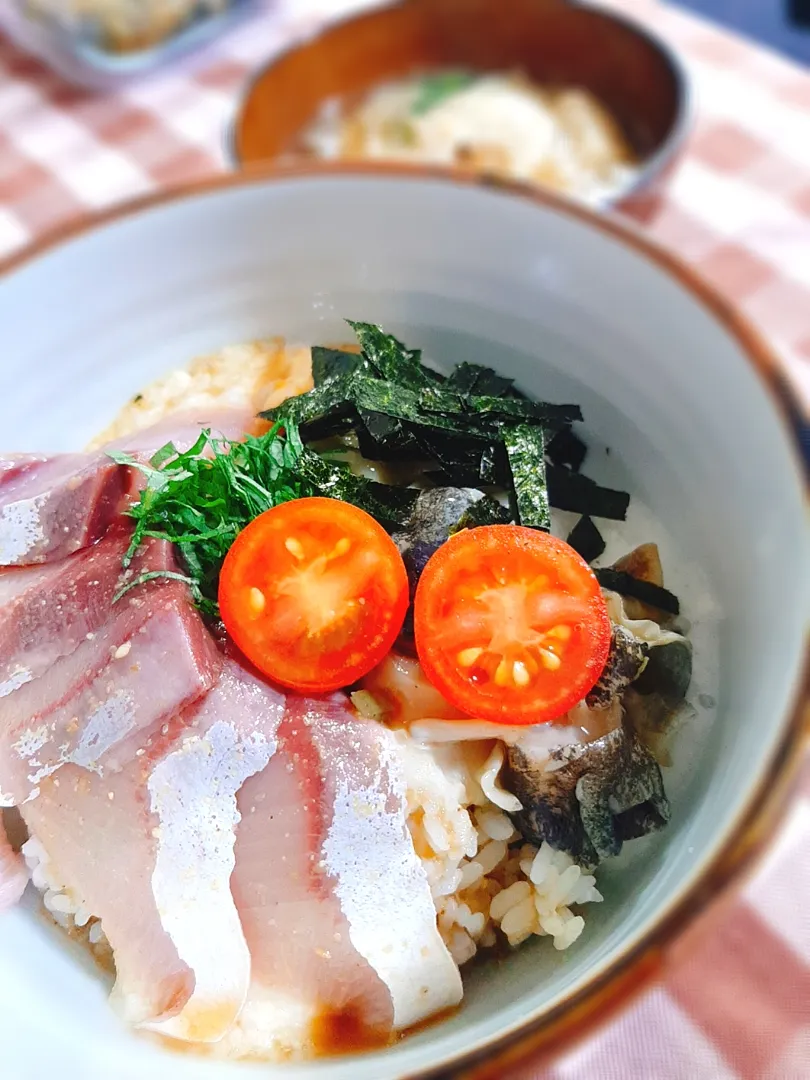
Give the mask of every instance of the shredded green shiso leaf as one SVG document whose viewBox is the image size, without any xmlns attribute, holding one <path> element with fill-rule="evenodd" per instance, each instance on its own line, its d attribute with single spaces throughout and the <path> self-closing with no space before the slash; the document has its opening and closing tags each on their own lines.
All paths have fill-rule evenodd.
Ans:
<svg viewBox="0 0 810 1080">
<path fill-rule="evenodd" d="M 138 470 L 147 478 L 139 499 L 127 512 L 136 522 L 123 567 L 127 569 L 145 537 L 169 541 L 177 548 L 186 572 L 154 571 L 136 576 L 119 591 L 116 600 L 136 586 L 161 577 L 185 581 L 202 613 L 218 617 L 217 594 L 221 564 L 239 532 L 263 512 L 284 502 L 315 495 L 330 497 L 355 504 L 391 527 L 406 524 L 418 494 L 417 489 L 392 487 L 353 475 L 346 466 L 326 459 L 303 445 L 295 424 L 274 425 L 266 434 L 235 442 L 214 437 L 210 430 L 203 430 L 195 444 L 184 453 L 168 442 L 146 464 L 125 453 L 110 451 L 109 456 L 118 463 Z"/>
<path fill-rule="evenodd" d="M 203 430 L 194 445 L 182 453 L 170 441 L 145 464 L 127 454 L 110 450 L 109 456 L 118 463 L 139 470 L 147 479 L 138 502 L 127 511 L 136 523 L 124 564 L 127 569 L 145 537 L 167 540 L 176 546 L 186 570 L 185 579 L 200 610 L 214 616 L 218 613 L 217 590 L 221 564 L 237 535 L 249 522 L 274 505 L 313 494 L 311 486 L 296 469 L 304 449 L 295 426 L 289 426 L 283 437 L 278 424 L 261 437 L 247 437 L 244 442 L 232 442 L 214 437 L 210 430 Z M 159 571 L 137 576 L 119 592 L 119 597 L 137 585 L 157 577 L 178 576 Z"/>
</svg>

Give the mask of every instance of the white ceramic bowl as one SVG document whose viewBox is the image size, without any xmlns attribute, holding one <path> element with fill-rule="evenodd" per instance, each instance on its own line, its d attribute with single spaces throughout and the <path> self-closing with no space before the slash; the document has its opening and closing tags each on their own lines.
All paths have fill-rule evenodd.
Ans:
<svg viewBox="0 0 810 1080">
<path fill-rule="evenodd" d="M 0 922 L 0 1042 L 5 1078 L 218 1080 L 255 1075 L 312 1080 L 385 1080 L 421 1076 L 485 1051 L 542 1023 L 541 1041 L 561 1034 L 576 1002 L 580 1021 L 622 994 L 656 952 L 746 860 L 742 853 L 758 843 L 767 802 L 798 755 L 810 575 L 802 472 L 765 351 L 706 290 L 626 228 L 532 191 L 499 189 L 425 173 L 337 168 L 306 174 L 230 178 L 165 202 L 141 205 L 11 266 L 0 292 L 3 339 L 0 421 L 3 448 L 22 450 L 79 448 L 142 383 L 200 352 L 270 332 L 312 342 L 340 338 L 342 315 L 382 322 L 437 360 L 486 359 L 542 397 L 581 402 L 591 438 L 614 452 L 591 472 L 616 479 L 651 506 L 680 549 L 703 568 L 719 611 L 720 676 L 717 708 L 674 793 L 671 827 L 601 874 L 606 902 L 592 912 L 587 931 L 569 953 L 557 954 L 539 939 L 502 963 L 479 967 L 469 979 L 465 1006 L 457 1015 L 383 1052 L 292 1067 L 225 1066 L 165 1052 L 124 1032 L 108 1008 L 105 989 L 92 969 L 31 911 L 16 911 Z"/>
</svg>

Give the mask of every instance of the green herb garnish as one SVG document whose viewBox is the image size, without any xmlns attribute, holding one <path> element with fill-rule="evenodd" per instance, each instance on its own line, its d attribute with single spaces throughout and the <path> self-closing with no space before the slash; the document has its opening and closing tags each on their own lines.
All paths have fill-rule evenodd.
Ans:
<svg viewBox="0 0 810 1080">
<path fill-rule="evenodd" d="M 118 463 L 137 469 L 147 478 L 139 500 L 128 512 L 136 524 L 123 567 L 127 568 L 144 539 L 148 537 L 169 541 L 177 547 L 187 575 L 161 571 L 137 576 L 120 591 L 119 595 L 157 576 L 185 579 L 199 608 L 208 615 L 218 614 L 217 592 L 221 563 L 239 532 L 261 513 L 281 503 L 313 494 L 312 486 L 297 470 L 304 449 L 294 425 L 288 424 L 283 437 L 278 424 L 261 437 L 247 437 L 243 443 L 214 438 L 210 430 L 203 430 L 194 445 L 182 453 L 170 442 L 158 451 L 147 465 L 124 453 L 109 451 L 109 456 Z"/>
<path fill-rule="evenodd" d="M 471 72 L 459 70 L 440 72 L 423 77 L 419 83 L 417 94 L 411 106 L 411 113 L 415 116 L 421 116 L 428 112 L 446 99 L 462 91 L 475 82 L 478 76 Z"/>
</svg>

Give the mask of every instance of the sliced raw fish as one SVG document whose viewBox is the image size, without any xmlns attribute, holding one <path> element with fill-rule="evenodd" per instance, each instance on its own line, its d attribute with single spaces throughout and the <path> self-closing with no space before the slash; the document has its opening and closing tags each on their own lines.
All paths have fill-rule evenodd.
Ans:
<svg viewBox="0 0 810 1080">
<path fill-rule="evenodd" d="M 32 455 L 8 455 L 0 458 L 0 566 L 22 566 L 60 559 L 93 543 L 100 538 L 118 513 L 127 483 L 127 475 L 106 456 L 94 454 L 60 454 L 52 456 Z"/>
<path fill-rule="evenodd" d="M 196 442 L 202 428 L 210 428 L 214 434 L 232 440 L 240 440 L 263 425 L 246 409 L 229 408 L 202 413 L 177 413 L 151 427 L 109 444 L 102 451 L 82 454 L 14 454 L 0 456 L 0 566 L 23 566 L 59 560 L 96 542 L 120 513 L 126 496 L 131 490 L 132 477 L 129 470 L 116 464 L 105 451 L 109 448 L 129 452 L 138 457 L 150 457 L 168 442 L 173 442 L 180 452 L 188 449 Z"/>
<path fill-rule="evenodd" d="M 22 856 L 14 851 L 8 839 L 3 822 L 0 816 L 0 913 L 16 904 L 24 891 L 28 881 L 28 875 Z"/>
<path fill-rule="evenodd" d="M 460 975 L 438 933 L 435 910 L 427 879 L 406 826 L 405 787 L 392 734 L 381 726 L 352 714 L 344 698 L 312 699 L 291 696 L 278 737 L 279 749 L 266 768 L 246 782 L 237 798 L 243 818 L 237 831 L 236 864 L 232 887 L 252 957 L 254 984 L 263 992 L 276 991 L 299 1003 L 313 1024 L 324 1016 L 346 1016 L 370 1031 L 385 1032 L 406 1027 L 462 999 Z"/>
<path fill-rule="evenodd" d="M 81 638 L 74 631 L 77 646 L 57 659 L 40 675 L 17 686 L 3 698 L 0 713 L 0 790 L 5 806 L 34 797 L 41 781 L 68 762 L 99 772 L 125 763 L 141 733 L 163 724 L 211 689 L 219 673 L 222 658 L 189 598 L 187 587 L 179 581 L 158 579 L 138 586 L 107 608 L 107 619 Z M 52 627 L 50 633 L 63 643 L 56 648 L 70 648 L 70 621 L 82 626 L 76 609 L 86 603 L 87 593 L 96 579 L 91 559 L 77 576 L 72 595 L 65 593 L 64 634 Z M 138 570 L 173 567 L 168 546 L 150 541 L 140 556 Z M 39 618 L 38 595 L 36 588 L 29 599 Z M 31 670 L 23 659 L 21 671 Z M 117 544 L 112 536 L 103 543 Z M 47 650 L 44 634 L 40 646 Z M 109 591 L 111 579 L 102 586 Z M 30 663 L 40 665 L 35 655 Z"/>
<path fill-rule="evenodd" d="M 0 571 L 0 699 L 43 674 L 59 658 L 71 653 L 109 620 L 114 596 L 122 580 L 122 563 L 130 541 L 131 529 L 114 528 L 97 544 L 56 563 Z M 155 570 L 173 567 L 173 558 L 169 546 L 150 542 L 133 567 L 133 575 L 146 567 Z"/>
<path fill-rule="evenodd" d="M 241 1009 L 250 981 L 250 957 L 228 883 L 234 866 L 234 831 L 239 821 L 236 793 L 247 777 L 266 766 L 275 749 L 275 735 L 283 713 L 283 696 L 229 660 L 215 688 L 176 725 L 150 739 L 121 771 L 102 777 L 70 764 L 43 782 L 40 796 L 22 809 L 30 830 L 48 854 L 55 873 L 79 907 L 98 918 L 114 952 L 117 977 L 113 1000 L 126 1019 L 179 1039 L 207 1042 L 218 1040 L 229 1029 Z"/>
</svg>

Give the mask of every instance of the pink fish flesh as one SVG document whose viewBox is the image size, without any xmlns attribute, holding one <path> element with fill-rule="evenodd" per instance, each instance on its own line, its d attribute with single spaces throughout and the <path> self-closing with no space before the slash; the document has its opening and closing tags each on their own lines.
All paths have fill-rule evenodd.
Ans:
<svg viewBox="0 0 810 1080">
<path fill-rule="evenodd" d="M 340 696 L 329 700 L 291 696 L 278 736 L 279 749 L 266 768 L 246 781 L 237 800 L 243 817 L 237 831 L 236 864 L 232 887 L 253 962 L 255 983 L 293 997 L 314 1013 L 357 1016 L 373 1032 L 401 1029 L 461 1000 L 460 976 L 437 931 L 435 910 L 426 877 L 407 830 L 404 787 L 389 731 L 354 715 Z"/>
<path fill-rule="evenodd" d="M 0 458 L 0 566 L 20 566 L 58 560 L 89 545 L 100 538 L 118 513 L 127 483 L 126 474 L 106 456 L 74 454 L 47 456 L 37 455 L 11 455 Z"/>
<path fill-rule="evenodd" d="M 0 801 L 9 806 L 35 796 L 40 781 L 68 762 L 96 771 L 117 767 L 131 751 L 130 744 L 201 697 L 216 682 L 222 658 L 189 598 L 187 587 L 178 581 L 159 579 L 140 585 L 113 604 L 106 603 L 117 582 L 115 563 L 121 552 L 121 539 L 113 534 L 100 543 L 91 557 L 75 561 L 72 576 L 66 574 L 51 617 L 41 603 L 48 598 L 46 579 L 15 598 L 23 607 L 7 633 L 12 645 L 0 658 L 7 671 L 11 654 L 15 673 L 4 681 L 13 688 L 3 697 L 0 712 Z M 174 567 L 168 545 L 150 541 L 139 556 L 138 571 Z M 38 629 L 30 638 L 24 631 L 31 624 Z"/>
<path fill-rule="evenodd" d="M 264 768 L 275 748 L 275 736 L 283 711 L 282 695 L 232 662 L 227 662 L 216 687 L 165 735 L 159 732 L 117 773 L 102 777 L 70 764 L 42 782 L 40 796 L 23 808 L 24 819 L 77 903 L 97 917 L 114 952 L 117 975 L 113 1001 L 128 1020 L 183 1040 L 216 1041 L 233 1024 L 244 1002 L 250 979 L 250 957 L 229 886 L 234 863 L 234 832 L 239 819 L 235 794 L 248 775 Z"/>
</svg>

